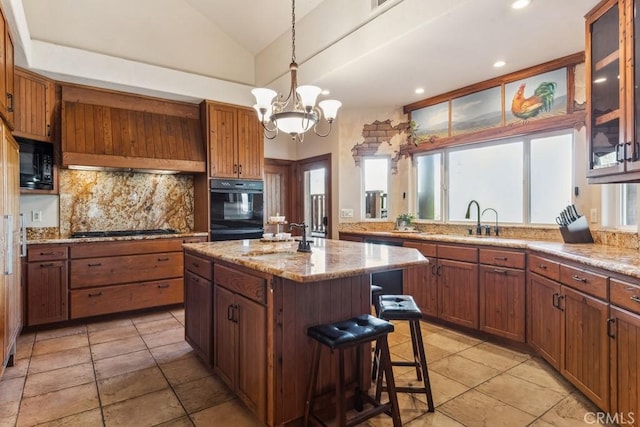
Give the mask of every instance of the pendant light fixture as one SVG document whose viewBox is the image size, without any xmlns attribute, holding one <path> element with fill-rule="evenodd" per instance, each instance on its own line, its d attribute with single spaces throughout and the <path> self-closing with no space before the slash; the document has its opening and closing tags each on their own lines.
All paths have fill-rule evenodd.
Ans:
<svg viewBox="0 0 640 427">
<path fill-rule="evenodd" d="M 251 91 L 256 99 L 255 109 L 264 129 L 265 138 L 274 139 L 280 131 L 289 134 L 292 139 L 302 142 L 307 131 L 313 129 L 315 134 L 321 137 L 325 137 L 329 135 L 334 120 L 341 105 L 341 101 L 333 100 L 323 100 L 316 107 L 316 100 L 321 91 L 320 87 L 309 85 L 298 86 L 297 77 L 298 64 L 296 63 L 295 44 L 295 0 L 292 0 L 292 56 L 289 68 L 291 81 L 289 93 L 285 99 L 283 94 L 278 94 L 273 90 L 266 88 L 256 88 Z M 318 123 L 323 115 L 328 123 L 328 129 L 325 134 L 318 131 Z"/>
</svg>

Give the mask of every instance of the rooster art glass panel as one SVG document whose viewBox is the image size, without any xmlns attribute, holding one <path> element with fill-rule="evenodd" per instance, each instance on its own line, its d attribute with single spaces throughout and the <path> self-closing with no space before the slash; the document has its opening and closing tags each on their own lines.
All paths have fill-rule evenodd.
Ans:
<svg viewBox="0 0 640 427">
<path fill-rule="evenodd" d="M 567 98 L 567 68 L 562 68 L 505 85 L 505 103 L 510 102 L 510 105 L 505 105 L 506 120 L 507 124 L 522 123 L 530 120 L 559 115 L 566 114 Z"/>
</svg>

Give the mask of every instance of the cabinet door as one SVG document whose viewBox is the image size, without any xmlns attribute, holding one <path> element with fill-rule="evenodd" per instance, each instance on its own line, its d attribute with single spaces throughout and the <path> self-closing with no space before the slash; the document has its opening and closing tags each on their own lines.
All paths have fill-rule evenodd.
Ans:
<svg viewBox="0 0 640 427">
<path fill-rule="evenodd" d="M 427 315 L 433 316 L 437 316 L 437 295 L 437 278 L 435 274 L 437 267 L 435 258 L 430 258 L 430 265 L 423 267 L 414 267 L 403 270 L 403 293 L 411 295 L 422 312 Z"/>
<path fill-rule="evenodd" d="M 471 328 L 478 329 L 478 268 L 477 264 L 455 261 L 439 259 L 437 271 L 438 277 L 438 317 L 444 320 Z"/>
<path fill-rule="evenodd" d="M 8 104 L 6 75 L 7 59 L 7 53 L 6 39 L 4 36 L 7 30 L 7 24 L 3 16 L 0 13 L 0 113 L 4 118 L 8 117 Z"/>
<path fill-rule="evenodd" d="M 638 106 L 640 99 L 640 64 L 636 63 L 640 60 L 640 43 L 637 38 L 640 37 L 640 14 L 636 12 L 636 0 L 625 1 L 625 15 L 629 21 L 629 27 L 626 49 L 626 78 L 628 90 L 628 95 L 626 98 L 626 106 L 627 110 L 626 123 L 625 153 L 626 167 L 628 172 L 635 172 L 640 171 L 640 106 Z"/>
<path fill-rule="evenodd" d="M 624 21 L 623 7 L 614 1 L 609 1 L 587 18 L 587 55 L 586 53 L 588 91 L 587 95 L 588 109 L 587 129 L 590 152 L 588 171 L 588 178 L 624 172 L 625 128 L 624 94 L 625 88 L 624 46 L 619 35 L 620 23 Z"/>
<path fill-rule="evenodd" d="M 267 371 L 266 338 L 267 334 L 266 327 L 266 308 L 259 304 L 239 295 L 235 295 L 236 301 L 237 337 L 237 353 L 238 371 L 236 392 L 257 416 L 261 420 L 266 420 L 266 375 Z"/>
<path fill-rule="evenodd" d="M 209 366 L 213 366 L 212 353 L 212 338 L 213 294 L 211 282 L 186 270 L 185 275 L 185 338 L 198 354 Z"/>
<path fill-rule="evenodd" d="M 564 316 L 562 332 L 563 340 L 561 366 L 560 372 L 591 400 L 602 409 L 606 411 L 609 407 L 609 340 L 607 334 L 607 324 L 608 304 L 590 296 L 563 286 L 562 291 L 564 298 L 560 305 L 564 312 Z"/>
<path fill-rule="evenodd" d="M 27 324 L 30 326 L 49 323 L 66 320 L 68 319 L 67 301 L 68 295 L 67 283 L 68 279 L 66 261 L 53 261 L 49 262 L 37 262 L 28 264 L 27 283 Z"/>
<path fill-rule="evenodd" d="M 14 133 L 24 137 L 34 138 L 38 140 L 53 141 L 52 135 L 50 111 L 53 106 L 53 100 L 51 96 L 53 89 L 51 84 L 48 80 L 34 76 L 21 70 L 17 70 L 15 74 L 15 128 Z"/>
<path fill-rule="evenodd" d="M 8 25 L 5 27 L 5 52 L 6 56 L 5 61 L 6 90 L 7 108 L 8 113 L 7 118 L 10 124 L 14 123 L 15 98 L 14 79 L 14 47 Z"/>
<path fill-rule="evenodd" d="M 624 415 L 635 414 L 635 421 L 632 425 L 636 427 L 640 425 L 640 370 L 640 316 L 625 311 L 611 306 L 610 313 L 613 323 L 613 337 L 611 341 L 611 389 L 613 394 L 611 398 L 611 413 Z M 628 425 L 630 423 L 620 423 Z"/>
<path fill-rule="evenodd" d="M 525 274 L 522 270 L 503 268 L 481 265 L 480 270 L 479 290 L 480 312 L 480 329 L 486 332 L 521 342 L 525 342 Z"/>
<path fill-rule="evenodd" d="M 235 318 L 234 317 L 234 294 L 219 286 L 215 285 L 214 288 L 214 348 L 214 364 L 217 374 L 233 389 L 235 389 L 237 366 L 236 347 L 237 347 Z"/>
<path fill-rule="evenodd" d="M 557 307 L 560 296 L 561 287 L 558 283 L 530 272 L 527 286 L 527 326 L 528 343 L 558 371 L 560 367 L 562 313 Z"/>
<path fill-rule="evenodd" d="M 239 108 L 237 111 L 237 124 L 238 174 L 240 178 L 253 179 L 263 179 L 264 150 L 264 143 L 263 130 L 254 109 L 248 110 Z"/>
<path fill-rule="evenodd" d="M 211 177 L 224 178 L 234 178 L 238 176 L 237 146 L 236 141 L 237 116 L 235 107 L 213 104 L 208 105 L 209 141 L 210 168 L 209 172 Z"/>
</svg>

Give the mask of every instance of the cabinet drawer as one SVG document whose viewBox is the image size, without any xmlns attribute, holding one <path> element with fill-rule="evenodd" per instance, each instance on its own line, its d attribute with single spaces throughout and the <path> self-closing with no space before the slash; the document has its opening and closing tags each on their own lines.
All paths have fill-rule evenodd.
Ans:
<svg viewBox="0 0 640 427">
<path fill-rule="evenodd" d="M 478 262 L 478 248 L 455 246 L 443 245 L 437 244 L 437 257 L 439 258 L 459 261 L 470 262 Z"/>
<path fill-rule="evenodd" d="M 70 255 L 72 259 L 117 256 L 157 253 L 172 252 L 182 252 L 183 239 L 171 238 L 161 238 L 158 239 L 122 241 L 104 242 L 97 242 L 79 243 L 71 246 Z"/>
<path fill-rule="evenodd" d="M 528 267 L 529 271 L 534 272 L 542 276 L 544 276 L 553 280 L 558 281 L 560 276 L 560 265 L 558 262 L 554 261 L 535 255 L 530 254 L 528 258 Z"/>
<path fill-rule="evenodd" d="M 618 306 L 640 314 L 640 285 L 634 284 L 616 279 L 611 278 L 610 281 L 610 302 Z"/>
<path fill-rule="evenodd" d="M 596 297 L 606 300 L 607 298 L 607 283 L 608 277 L 579 268 L 562 264 L 560 266 L 560 282 L 568 286 Z"/>
<path fill-rule="evenodd" d="M 137 282 L 182 277 L 183 273 L 183 254 L 179 252 L 151 254 L 72 260 L 70 262 L 70 288 L 81 288 L 133 282 Z"/>
<path fill-rule="evenodd" d="M 265 303 L 265 279 L 232 269 L 226 267 L 218 264 L 214 264 L 213 277 L 215 283 L 231 291 L 242 295 L 250 299 L 260 303 Z"/>
<path fill-rule="evenodd" d="M 426 257 L 436 257 L 436 244 L 430 243 L 415 242 L 411 241 L 407 241 L 402 244 L 406 247 L 418 249 L 421 254 Z"/>
<path fill-rule="evenodd" d="M 69 248 L 66 246 L 53 246 L 49 245 L 45 246 L 37 245 L 29 245 L 27 251 L 27 261 L 40 261 L 63 260 L 68 258 L 68 254 Z"/>
<path fill-rule="evenodd" d="M 480 249 L 479 254 L 480 263 L 482 264 L 514 268 L 525 269 L 525 254 L 522 252 L 487 249 Z"/>
<path fill-rule="evenodd" d="M 174 304 L 183 303 L 183 279 L 172 279 L 160 281 L 124 285 L 108 286 L 100 288 L 75 290 L 70 291 L 70 311 L 72 319 L 139 309 Z"/>
<path fill-rule="evenodd" d="M 185 270 L 192 272 L 206 279 L 211 280 L 211 271 L 212 261 L 207 259 L 203 258 L 187 253 L 185 253 L 184 258 L 184 266 Z"/>
</svg>

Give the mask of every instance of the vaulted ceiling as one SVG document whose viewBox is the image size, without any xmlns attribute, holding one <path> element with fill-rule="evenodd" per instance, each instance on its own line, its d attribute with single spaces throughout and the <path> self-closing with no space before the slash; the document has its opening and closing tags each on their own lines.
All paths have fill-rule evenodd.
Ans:
<svg viewBox="0 0 640 427">
<path fill-rule="evenodd" d="M 12 28 L 18 64 L 58 79 L 157 95 L 196 102 L 204 98 L 251 105 L 250 89 L 256 85 L 285 90 L 288 84 L 288 66 L 291 59 L 291 1 L 284 0 L 1 0 Z M 318 85 L 331 91 L 331 96 L 341 100 L 345 107 L 381 107 L 400 106 L 454 89 L 584 50 L 584 16 L 599 0 L 532 0 L 531 5 L 521 10 L 511 9 L 511 0 L 389 0 L 381 7 L 372 11 L 372 0 L 296 0 L 296 50 L 301 83 Z M 506 67 L 496 69 L 491 64 L 500 59 L 506 61 Z M 415 95 L 414 89 L 423 86 L 425 94 Z"/>
</svg>

